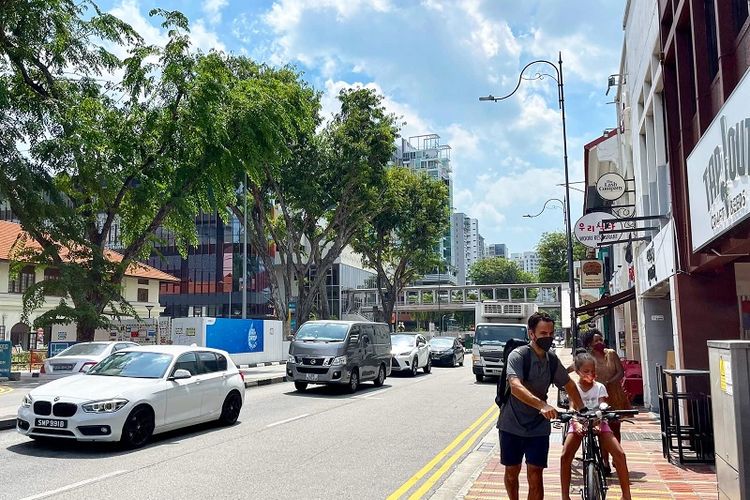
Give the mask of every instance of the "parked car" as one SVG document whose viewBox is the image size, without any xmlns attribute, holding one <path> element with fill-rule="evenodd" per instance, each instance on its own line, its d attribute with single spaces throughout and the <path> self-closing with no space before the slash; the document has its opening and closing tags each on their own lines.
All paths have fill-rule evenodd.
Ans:
<svg viewBox="0 0 750 500">
<path fill-rule="evenodd" d="M 455 337 L 434 337 L 429 343 L 431 362 L 434 365 L 445 365 L 455 367 L 456 365 L 463 366 L 465 357 L 464 348 L 459 339 Z"/>
<path fill-rule="evenodd" d="M 320 320 L 305 322 L 297 332 L 290 346 L 286 369 L 288 376 L 293 379 L 297 391 L 305 391 L 309 384 L 346 384 L 350 393 L 356 392 L 361 382 L 372 380 L 377 387 L 382 386 L 387 376 L 391 374 L 390 356 L 391 346 L 388 326 L 383 323 Z"/>
<path fill-rule="evenodd" d="M 59 379 L 37 387 L 24 397 L 17 416 L 17 431 L 34 439 L 58 438 L 85 441 L 120 441 L 125 447 L 134 448 L 142 446 L 155 434 L 208 421 L 216 421 L 224 425 L 232 425 L 237 421 L 244 399 L 244 378 L 226 352 L 203 347 L 170 345 L 166 346 L 140 346 L 117 351 L 94 366 L 87 373 Z"/>
<path fill-rule="evenodd" d="M 432 364 L 429 347 L 426 339 L 423 335 L 416 333 L 400 333 L 391 335 L 392 351 L 392 357 L 391 366 L 394 371 L 409 371 L 410 375 L 415 376 L 421 367 L 426 374 L 430 373 Z"/>
<path fill-rule="evenodd" d="M 68 376 L 86 371 L 114 352 L 124 349 L 138 346 L 138 344 L 131 342 L 82 342 L 71 346 L 52 357 L 45 360 L 40 370 L 40 377 L 46 379 L 53 379 Z"/>
</svg>

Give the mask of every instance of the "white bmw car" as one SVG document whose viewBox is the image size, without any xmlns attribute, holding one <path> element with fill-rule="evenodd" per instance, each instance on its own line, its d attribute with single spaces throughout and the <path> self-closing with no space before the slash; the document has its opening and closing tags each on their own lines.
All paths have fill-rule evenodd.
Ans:
<svg viewBox="0 0 750 500">
<path fill-rule="evenodd" d="M 24 397 L 17 416 L 17 431 L 32 438 L 64 438 L 82 441 L 119 441 L 125 446 L 131 448 L 142 446 L 155 434 L 208 421 L 216 421 L 224 425 L 232 425 L 237 421 L 244 399 L 244 377 L 225 351 L 193 346 L 140 346 L 115 352 L 97 364 L 86 373 L 59 379 L 36 388 Z"/>
<path fill-rule="evenodd" d="M 78 373 L 85 372 L 100 361 L 114 352 L 128 348 L 138 346 L 138 344 L 131 342 L 125 342 L 104 341 L 100 342 L 84 342 L 75 344 L 71 346 L 54 356 L 45 360 L 40 371 L 40 378 L 45 379 L 53 379 L 73 375 Z"/>
</svg>

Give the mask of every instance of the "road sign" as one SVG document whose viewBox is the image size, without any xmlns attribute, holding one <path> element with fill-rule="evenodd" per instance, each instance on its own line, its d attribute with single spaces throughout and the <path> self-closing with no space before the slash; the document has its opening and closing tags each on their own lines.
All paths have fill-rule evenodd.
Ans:
<svg viewBox="0 0 750 500">
<path fill-rule="evenodd" d="M 11 351 L 12 345 L 10 341 L 0 341 L 0 377 L 4 377 L 9 378 L 11 369 Z"/>
</svg>

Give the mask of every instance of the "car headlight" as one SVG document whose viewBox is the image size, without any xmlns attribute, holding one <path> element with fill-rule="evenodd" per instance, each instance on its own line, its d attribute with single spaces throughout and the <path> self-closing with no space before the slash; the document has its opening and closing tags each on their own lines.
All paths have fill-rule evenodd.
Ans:
<svg viewBox="0 0 750 500">
<path fill-rule="evenodd" d="M 481 358 L 479 354 L 478 353 L 474 353 L 473 355 L 472 353 L 472 359 L 474 364 L 482 364 Z"/>
<path fill-rule="evenodd" d="M 295 356 L 289 354 L 287 362 L 290 363 L 294 364 L 296 363 L 296 359 Z"/>
<path fill-rule="evenodd" d="M 400 356 L 405 356 L 411 354 L 411 350 L 407 351 L 405 351 L 398 354 Z"/>
<path fill-rule="evenodd" d="M 331 365 L 336 366 L 342 366 L 347 364 L 347 356 L 340 356 L 336 357 L 332 360 Z"/>
<path fill-rule="evenodd" d="M 108 400 L 97 401 L 84 404 L 82 406 L 83 411 L 89 413 L 113 413 L 119 410 L 127 404 L 129 400 L 123 399 L 110 399 Z"/>
<path fill-rule="evenodd" d="M 32 403 L 32 399 L 29 394 L 26 394 L 23 398 L 21 405 L 23 407 L 27 408 L 31 407 Z"/>
</svg>

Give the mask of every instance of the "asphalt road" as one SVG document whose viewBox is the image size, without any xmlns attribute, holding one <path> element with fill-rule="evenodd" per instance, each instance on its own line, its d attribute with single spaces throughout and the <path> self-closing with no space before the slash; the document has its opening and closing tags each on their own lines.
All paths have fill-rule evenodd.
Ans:
<svg viewBox="0 0 750 500">
<path fill-rule="evenodd" d="M 156 437 L 153 443 L 142 449 L 125 453 L 112 446 L 82 444 L 40 445 L 12 431 L 0 431 L 0 499 L 68 498 L 77 500 L 92 498 L 185 499 L 202 498 L 385 498 L 427 464 L 493 404 L 494 383 L 475 384 L 468 356 L 464 368 L 434 368 L 430 375 L 389 377 L 381 389 L 366 383 L 354 397 L 331 388 L 315 387 L 300 395 L 289 382 L 246 390 L 246 402 L 237 425 L 226 429 L 205 425 Z M 431 492 L 446 478 L 441 477 Z"/>
</svg>

